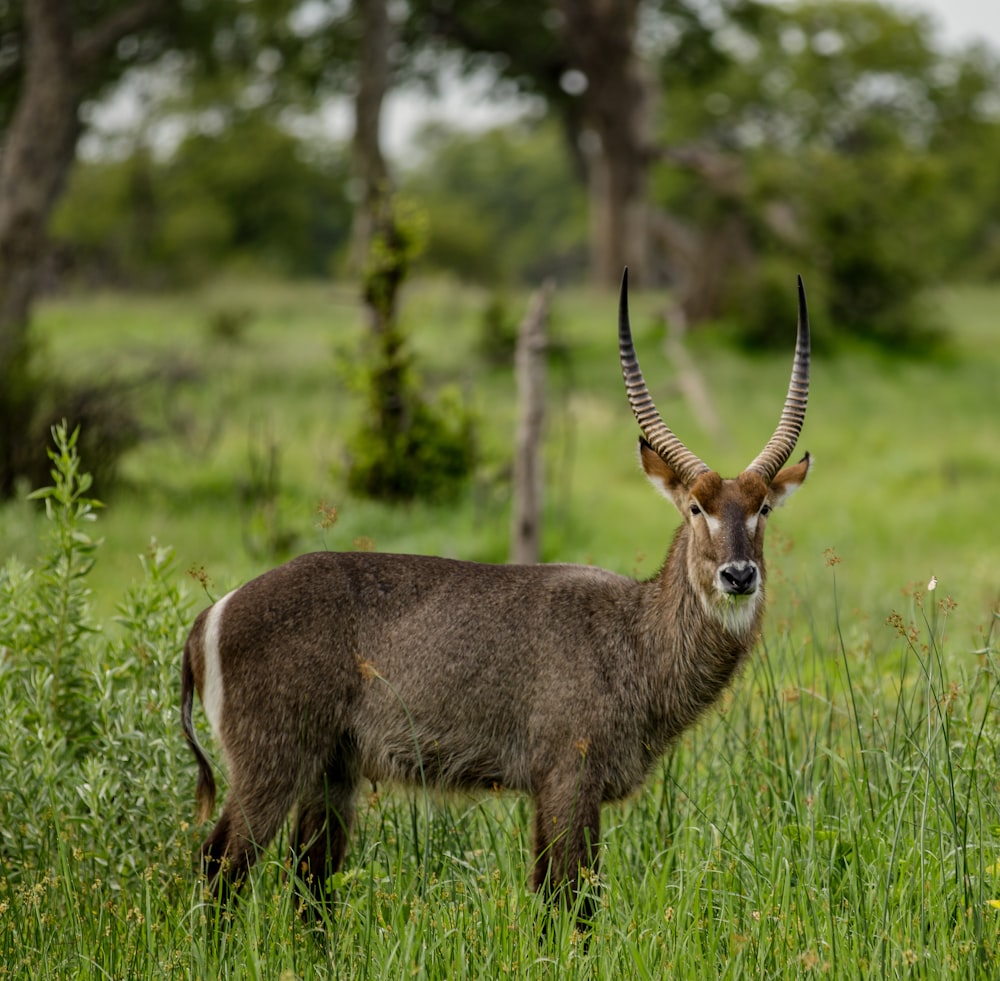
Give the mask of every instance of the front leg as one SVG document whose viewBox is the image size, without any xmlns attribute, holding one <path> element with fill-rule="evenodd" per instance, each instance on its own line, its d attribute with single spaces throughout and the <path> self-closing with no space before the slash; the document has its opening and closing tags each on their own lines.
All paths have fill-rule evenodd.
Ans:
<svg viewBox="0 0 1000 981">
<path fill-rule="evenodd" d="M 580 892 L 581 873 L 586 870 L 597 873 L 601 801 L 600 789 L 589 779 L 586 758 L 581 754 L 574 761 L 574 766 L 545 774 L 535 785 L 535 835 L 532 886 L 548 899 L 558 899 L 570 905 L 576 900 Z M 596 898 L 589 893 L 581 904 L 580 917 L 582 921 L 588 920 L 596 910 Z"/>
</svg>

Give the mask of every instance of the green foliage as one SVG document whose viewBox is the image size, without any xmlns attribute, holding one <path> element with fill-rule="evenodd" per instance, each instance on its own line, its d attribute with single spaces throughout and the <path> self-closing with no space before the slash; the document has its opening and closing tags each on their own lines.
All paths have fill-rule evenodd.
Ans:
<svg viewBox="0 0 1000 981">
<path fill-rule="evenodd" d="M 346 241 L 351 214 L 343 193 L 347 164 L 339 152 L 317 148 L 311 154 L 300 141 L 264 118 L 251 115 L 237 120 L 215 136 L 193 135 L 180 146 L 171 163 L 164 192 L 166 201 L 172 200 L 171 192 L 191 209 L 200 209 L 211 202 L 227 216 L 229 262 L 245 258 L 277 272 L 312 274 L 328 272 L 333 253 Z M 176 241 L 167 238 L 163 244 L 166 260 L 177 259 L 186 250 L 183 236 Z"/>
<path fill-rule="evenodd" d="M 765 245 L 762 258 L 739 268 L 727 283 L 722 310 L 733 336 L 746 347 L 779 349 L 786 345 L 795 275 L 802 274 L 809 298 L 816 342 L 821 350 L 857 340 L 902 355 L 926 357 L 937 353 L 947 340 L 939 314 L 928 301 L 925 290 L 942 268 L 932 240 L 937 228 L 929 213 L 937 196 L 926 187 L 939 183 L 939 173 L 925 161 L 913 160 L 909 154 L 893 151 L 846 157 L 836 153 L 815 151 L 775 166 L 759 162 L 759 206 L 780 209 L 780 200 L 795 200 L 796 231 L 785 239 L 772 228 L 757 226 L 758 240 Z M 825 190 L 815 194 L 816 184 Z"/>
<path fill-rule="evenodd" d="M 930 148 L 939 162 L 949 191 L 947 206 L 938 208 L 933 221 L 946 232 L 949 249 L 947 271 L 950 276 L 966 281 L 976 279 L 1000 280 L 1000 191 L 990 162 L 1000 150 L 1000 124 L 996 107 L 1000 92 L 1000 55 L 984 46 L 973 48 L 950 64 L 945 75 L 949 82 L 938 95 L 937 106 L 939 121 Z"/>
<path fill-rule="evenodd" d="M 742 340 L 749 345 L 781 344 L 781 319 L 771 321 L 774 269 L 785 265 L 804 275 L 812 297 L 821 298 L 829 317 L 827 341 L 857 337 L 893 351 L 925 352 L 940 340 L 941 328 L 919 295 L 944 274 L 963 275 L 989 267 L 996 210 L 996 183 L 985 176 L 983 150 L 1000 138 L 1000 118 L 988 109 L 1000 91 L 1000 60 L 978 49 L 946 54 L 937 48 L 926 18 L 873 3 L 806 3 L 795 6 L 760 5 L 749 19 L 731 24 L 730 44 L 689 84 L 678 77 L 667 58 L 663 77 L 672 94 L 664 135 L 673 144 L 697 141 L 716 148 L 708 166 L 658 176 L 658 197 L 668 208 L 697 227 L 720 231 L 737 221 L 750 252 L 729 284 L 723 312 L 744 331 Z"/>
<path fill-rule="evenodd" d="M 433 126 L 422 132 L 417 149 L 417 164 L 404 175 L 403 184 L 409 194 L 418 199 L 429 215 L 430 234 L 424 263 L 479 283 L 537 282 L 549 274 L 580 276 L 586 264 L 586 194 L 572 172 L 553 122 L 493 129 L 483 134 L 465 134 Z"/>
<path fill-rule="evenodd" d="M 499 292 L 493 292 L 482 310 L 479 332 L 479 352 L 488 364 L 495 366 L 509 366 L 513 365 L 518 336 L 518 323 L 511 314 L 507 298 Z"/>
<path fill-rule="evenodd" d="M 881 269 L 872 281 L 845 288 L 842 270 L 830 271 L 834 306 L 844 306 L 845 332 L 868 333 L 876 309 L 881 331 L 894 338 L 910 321 L 899 267 L 915 258 L 913 278 L 922 288 L 939 276 L 992 276 L 1000 266 L 1000 199 L 990 165 L 1000 138 L 996 107 L 1000 75 L 997 57 L 983 47 L 942 52 L 925 18 L 872 2 L 759 5 L 743 1 L 721 5 L 706 24 L 697 3 L 658 3 L 645 6 L 649 60 L 667 97 L 656 102 L 658 136 L 669 151 L 709 148 L 740 174 L 734 202 L 732 182 L 718 187 L 711 171 L 676 173 L 671 163 L 653 165 L 657 204 L 708 233 L 737 214 L 747 218 L 754 255 L 825 258 L 845 244 L 822 215 L 829 188 L 806 159 L 816 150 L 838 158 L 837 193 L 850 183 L 847 201 L 876 184 L 856 220 L 863 230 L 881 229 L 876 241 L 865 235 L 850 244 Z M 269 5 L 219 44 L 238 62 L 191 95 L 203 129 L 190 134 L 169 161 L 156 161 L 139 148 L 124 160 L 80 163 L 55 223 L 65 258 L 86 278 L 156 284 L 192 283 L 214 268 L 257 267 L 295 275 L 325 273 L 343 254 L 351 221 L 347 154 L 292 136 L 280 126 L 282 100 L 300 106 L 317 82 L 342 88 L 357 55 L 358 25 L 354 8 L 327 12 L 322 29 L 281 34 L 282 4 Z M 400 60 L 406 80 L 439 62 L 425 55 L 442 43 L 461 47 L 466 68 L 488 61 L 509 86 L 544 99 L 552 117 L 471 135 L 431 126 L 401 164 L 402 182 L 431 216 L 425 264 L 480 283 L 536 282 L 548 274 L 577 278 L 587 264 L 587 222 L 578 100 L 559 86 L 570 64 L 563 40 L 545 5 L 414 4 L 403 20 Z M 221 11 L 214 2 L 204 11 L 184 10 L 189 27 L 214 24 Z M 250 107 L 242 86 L 249 77 L 263 79 L 254 91 L 271 91 L 274 100 Z M 770 221 L 777 207 L 794 211 L 795 241 Z M 883 294 L 863 310 L 853 309 L 848 293 L 874 294 Z M 780 168 L 793 186 L 777 190 L 767 177 Z M 287 84 L 263 67 L 283 60 Z M 887 239 L 921 240 L 911 252 Z M 253 69 L 253 51 L 267 52 Z"/>
<path fill-rule="evenodd" d="M 433 400 L 422 391 L 413 373 L 406 337 L 398 319 L 397 294 L 424 242 L 422 212 L 388 197 L 382 203 L 365 270 L 364 293 L 371 324 L 369 365 L 360 385 L 369 409 L 348 443 L 348 488 L 358 495 L 389 501 L 431 500 L 438 501 L 453 498 L 466 481 L 476 460 L 472 417 L 456 394 L 445 389 Z"/>
<path fill-rule="evenodd" d="M 38 395 L 45 382 L 38 366 L 37 345 L 31 338 L 22 337 L 17 347 L 0 367 L 0 499 L 8 499 L 14 494 L 18 483 L 26 479 L 39 449 L 33 438 Z"/>
<path fill-rule="evenodd" d="M 144 434 L 137 412 L 138 390 L 151 384 L 154 379 L 106 377 L 98 381 L 72 379 L 51 368 L 39 345 L 31 341 L 25 350 L 4 367 L 12 380 L 0 396 L 0 498 L 16 494 L 21 483 L 40 487 L 48 477 L 45 451 L 52 428 L 65 419 L 73 429 L 80 430 L 80 448 L 91 462 L 91 475 L 101 494 L 109 494 L 118 482 L 122 458 L 139 443 Z"/>
<path fill-rule="evenodd" d="M 176 811 L 168 789 L 172 752 L 166 726 L 174 717 L 176 656 L 189 612 L 174 583 L 169 551 L 153 545 L 143 561 L 145 580 L 129 591 L 120 609 L 126 637 L 114 637 L 94 620 L 89 582 L 100 544 L 87 531 L 101 505 L 86 495 L 91 483 L 76 453 L 78 434 L 58 425 L 53 432 L 53 485 L 32 495 L 45 502 L 49 542 L 31 569 L 9 560 L 0 570 L 0 699 L 6 730 L 0 749 L 0 849 L 7 892 L 54 873 L 45 863 L 82 848 L 111 881 L 148 865 L 155 851 L 178 833 L 160 830 L 136 813 Z"/>
<path fill-rule="evenodd" d="M 794 315 L 794 289 L 797 275 L 802 274 L 807 293 L 813 349 L 819 353 L 830 344 L 830 319 L 824 303 L 826 291 L 812 271 L 804 271 L 790 259 L 770 257 L 739 270 L 729 279 L 724 292 L 722 310 L 725 334 L 741 347 L 751 350 L 787 348 Z"/>
<path fill-rule="evenodd" d="M 427 234 L 427 213 L 407 198 L 386 193 L 378 205 L 374 220 L 374 231 L 369 244 L 363 274 L 363 295 L 374 317 L 376 333 L 381 332 L 391 335 L 397 328 L 397 298 L 399 289 L 410 274 L 414 263 L 426 248 Z M 402 336 L 389 336 L 383 346 L 385 350 L 402 348 Z"/>
<path fill-rule="evenodd" d="M 926 353 L 939 339 L 941 328 L 919 295 L 935 273 L 933 247 L 925 230 L 932 226 L 911 202 L 929 199 L 921 198 L 923 175 L 904 159 L 882 157 L 846 163 L 835 160 L 814 160 L 811 178 L 824 184 L 826 194 L 813 196 L 805 206 L 807 227 L 812 231 L 813 244 L 822 243 L 822 256 L 818 264 L 825 281 L 830 329 L 856 336 L 898 353 Z"/>
<path fill-rule="evenodd" d="M 282 488 L 280 443 L 270 434 L 262 433 L 248 437 L 248 477 L 239 487 L 243 516 L 243 543 L 248 554 L 274 562 L 289 559 L 298 540 L 295 532 L 285 525 L 281 511 L 281 496 Z"/>
<path fill-rule="evenodd" d="M 348 444 L 349 459 L 348 486 L 351 491 L 362 496 L 391 501 L 406 501 L 417 499 L 438 502 L 452 500 L 465 484 L 476 460 L 474 422 L 457 389 L 443 388 L 432 402 L 422 395 L 411 395 L 408 411 L 399 430 L 391 436 L 371 424 L 371 416 L 358 430 Z"/>
<path fill-rule="evenodd" d="M 60 420 L 67 420 L 79 433 L 79 452 L 86 457 L 95 487 L 106 496 L 114 491 L 119 481 L 123 457 L 149 435 L 144 430 L 138 414 L 138 389 L 149 386 L 160 379 L 111 378 L 88 384 L 52 376 L 40 388 L 31 433 L 31 449 L 40 454 L 44 438 Z M 31 467 L 25 472 L 34 487 L 43 483 L 44 476 L 37 467 Z"/>
<path fill-rule="evenodd" d="M 74 170 L 68 188 L 53 218 L 53 234 L 79 277 L 155 285 L 188 284 L 224 267 L 263 269 L 271 273 L 302 276 L 327 274 L 349 236 L 351 210 L 346 195 L 347 162 L 342 150 L 307 145 L 271 121 L 266 113 L 239 114 L 218 131 L 188 135 L 169 159 L 160 163 L 140 148 L 124 160 L 81 162 Z"/>
<path fill-rule="evenodd" d="M 121 43 L 111 45 L 105 57 L 88 58 L 87 70 L 78 72 L 78 80 L 85 100 L 96 100 L 106 93 L 130 70 L 149 65 L 170 50 L 184 52 L 187 70 L 215 61 L 214 42 L 218 31 L 232 31 L 232 24 L 239 11 L 238 0 L 213 0 L 209 3 L 181 1 L 151 17 L 139 12 L 139 29 L 128 32 Z M 10 3 L 0 8 L 0 40 L 5 56 L 5 70 L 0 78 L 0 128 L 6 128 L 23 85 L 26 38 L 23 3 Z M 83 6 L 66 12 L 72 15 L 67 25 L 94 44 L 94 35 L 102 35 L 122 17 L 122 10 L 128 5 L 121 0 L 93 0 Z M 282 0 L 272 0 L 268 13 L 277 14 Z M 269 19 L 259 15 L 252 21 L 256 30 Z M 111 36 L 116 36 L 121 29 L 115 25 Z M 126 24 L 135 18 L 126 17 Z"/>
<path fill-rule="evenodd" d="M 49 450 L 54 484 L 31 493 L 30 499 L 43 500 L 51 531 L 49 550 L 38 571 L 38 589 L 26 591 L 22 601 L 29 605 L 22 608 L 15 597 L 15 618 L 21 631 L 26 631 L 36 652 L 45 651 L 46 678 L 38 690 L 44 690 L 47 704 L 43 710 L 36 699 L 36 714 L 29 719 L 29 726 L 41 725 L 48 718 L 61 732 L 71 758 L 78 760 L 87 754 L 95 730 L 94 719 L 89 716 L 89 693 L 83 657 L 87 636 L 94 627 L 88 622 L 89 591 L 85 580 L 93 565 L 98 544 L 86 532 L 86 525 L 94 521 L 101 502 L 85 496 L 93 481 L 89 473 L 81 472 L 76 450 L 80 429 L 69 432 L 64 422 L 53 429 L 54 450 Z"/>
</svg>

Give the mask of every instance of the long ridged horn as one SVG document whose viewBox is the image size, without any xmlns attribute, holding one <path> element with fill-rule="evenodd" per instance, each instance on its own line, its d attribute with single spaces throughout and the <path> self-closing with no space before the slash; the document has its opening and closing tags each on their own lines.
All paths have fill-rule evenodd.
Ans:
<svg viewBox="0 0 1000 981">
<path fill-rule="evenodd" d="M 701 473 L 707 472 L 710 468 L 696 456 L 688 450 L 663 421 L 654 404 L 643 377 L 634 348 L 630 327 L 627 295 L 628 271 L 626 267 L 622 279 L 619 310 L 619 346 L 621 367 L 630 405 L 644 437 L 664 461 L 677 475 L 685 486 L 689 487 Z"/>
<path fill-rule="evenodd" d="M 758 472 L 769 484 L 790 457 L 801 431 L 805 416 L 808 398 L 810 362 L 810 333 L 805 293 L 801 277 L 798 277 L 798 315 L 797 338 L 792 372 L 787 395 L 778 426 L 764 449 L 750 464 L 746 470 Z"/>
</svg>

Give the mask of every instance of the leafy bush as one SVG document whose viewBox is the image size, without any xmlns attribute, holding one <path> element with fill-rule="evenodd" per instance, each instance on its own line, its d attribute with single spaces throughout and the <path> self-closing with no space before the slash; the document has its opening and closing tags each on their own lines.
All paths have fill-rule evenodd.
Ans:
<svg viewBox="0 0 1000 981">
<path fill-rule="evenodd" d="M 122 457 L 146 435 L 137 407 L 137 392 L 152 382 L 152 378 L 143 379 L 107 378 L 98 382 L 71 381 L 44 367 L 36 351 L 32 350 L 13 360 L 0 380 L 0 390 L 7 376 L 13 381 L 6 392 L 0 393 L 0 497 L 11 497 L 22 481 L 33 487 L 42 486 L 48 475 L 43 453 L 53 426 L 63 419 L 79 430 L 80 453 L 88 459 L 93 483 L 105 495 L 117 482 Z"/>
<path fill-rule="evenodd" d="M 0 743 L 0 855 L 7 884 L 30 878 L 52 852 L 86 854 L 112 880 L 149 866 L 165 847 L 188 853 L 188 845 L 175 842 L 190 807 L 174 793 L 178 739 L 176 735 L 176 666 L 189 620 L 189 605 L 176 586 L 170 551 L 153 543 L 142 561 L 144 579 L 129 591 L 120 607 L 121 633 L 107 634 L 95 621 L 87 578 L 96 560 L 100 542 L 89 533 L 101 504 L 88 496 L 92 478 L 81 470 L 77 449 L 79 430 L 70 433 L 64 424 L 53 428 L 52 485 L 32 495 L 44 501 L 50 529 L 47 549 L 34 569 L 9 561 L 0 570 L 0 716 L 4 718 L 5 736 Z M 153 814 L 173 815 L 171 827 L 147 820 Z"/>
<path fill-rule="evenodd" d="M 743 268 L 733 275 L 726 285 L 723 298 L 723 313 L 726 331 L 738 345 L 751 350 L 774 349 L 787 349 L 796 315 L 795 283 L 798 272 L 793 261 L 783 258 L 771 258 Z M 829 337 L 829 318 L 825 310 L 825 284 L 820 282 L 822 277 L 815 273 L 802 273 L 808 301 L 813 350 L 825 347 Z"/>
<path fill-rule="evenodd" d="M 729 280 L 723 301 L 724 313 L 740 343 L 748 347 L 780 347 L 786 343 L 791 293 L 797 272 L 802 274 L 809 298 L 811 317 L 819 347 L 851 340 L 903 354 L 922 355 L 938 352 L 947 338 L 925 294 L 941 265 L 932 243 L 934 225 L 926 211 L 937 198 L 924 187 L 936 179 L 927 163 L 910 160 L 890 149 L 858 156 L 816 151 L 802 159 L 764 166 L 754 204 L 754 233 L 761 246 L 759 255 L 741 267 Z"/>
<path fill-rule="evenodd" d="M 919 202 L 930 200 L 925 188 L 927 181 L 926 167 L 888 152 L 861 159 L 815 158 L 812 179 L 821 181 L 827 193 L 812 196 L 806 206 L 807 224 L 820 255 L 817 264 L 826 278 L 828 314 L 833 328 L 888 349 L 917 353 L 940 340 L 942 330 L 922 302 L 922 291 L 929 285 L 936 270 L 932 225 Z"/>
<path fill-rule="evenodd" d="M 419 200 L 430 216 L 430 233 L 424 263 L 481 283 L 535 282 L 548 275 L 581 278 L 587 267 L 586 192 L 574 172 L 563 147 L 563 136 L 550 120 L 541 124 L 518 124 L 478 134 L 455 132 L 440 126 L 429 126 L 421 135 L 417 163 L 402 177 L 406 192 Z"/>
<path fill-rule="evenodd" d="M 190 134 L 167 160 L 156 160 L 140 148 L 125 160 L 84 162 L 74 168 L 68 187 L 53 218 L 53 235 L 70 270 L 84 280 L 158 286 L 193 283 L 221 267 L 261 269 L 280 275 L 327 275 L 350 233 L 351 207 L 347 195 L 347 156 L 338 149 L 307 145 L 261 113 L 239 114 L 220 132 Z"/>
<path fill-rule="evenodd" d="M 370 415 L 358 429 L 348 446 L 350 461 L 347 485 L 355 494 L 392 501 L 423 500 L 438 502 L 452 500 L 466 481 L 476 460 L 473 417 L 463 404 L 459 393 L 454 389 L 445 388 L 432 402 L 417 393 L 412 396 L 406 419 L 400 428 L 387 439 L 386 434 L 374 424 L 374 416 Z"/>
<path fill-rule="evenodd" d="M 472 417 L 456 392 L 446 390 L 431 398 L 423 393 L 414 375 L 405 335 L 398 317 L 397 294 L 424 242 L 423 213 L 386 196 L 377 215 L 364 278 L 364 295 L 371 325 L 369 368 L 360 385 L 368 409 L 348 444 L 348 484 L 353 493 L 388 501 L 428 500 L 436 502 L 453 498 L 470 474 L 475 460 Z"/>
<path fill-rule="evenodd" d="M 509 367 L 513 365 L 518 335 L 518 322 L 511 315 L 506 297 L 499 292 L 494 292 L 484 306 L 480 318 L 478 342 L 477 346 L 480 354 L 489 365 L 496 367 Z"/>
</svg>

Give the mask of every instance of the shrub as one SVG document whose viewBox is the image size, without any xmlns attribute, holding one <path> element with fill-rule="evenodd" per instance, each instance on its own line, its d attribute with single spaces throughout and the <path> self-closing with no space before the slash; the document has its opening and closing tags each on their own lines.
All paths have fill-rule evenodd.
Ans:
<svg viewBox="0 0 1000 981">
<path fill-rule="evenodd" d="M 727 332 L 739 346 L 752 350 L 773 349 L 786 349 L 795 315 L 795 285 L 798 272 L 794 263 L 787 259 L 773 258 L 743 268 L 728 281 L 723 296 L 723 315 Z M 818 273 L 803 273 L 809 308 L 813 349 L 823 348 L 827 340 L 829 323 L 824 304 L 826 289 Z"/>
<path fill-rule="evenodd" d="M 378 206 L 364 279 L 364 296 L 371 325 L 369 367 L 360 385 L 368 407 L 360 425 L 348 442 L 348 486 L 356 494 L 388 501 L 409 501 L 417 498 L 439 502 L 454 497 L 471 472 L 475 459 L 472 418 L 456 392 L 446 390 L 429 399 L 416 382 L 404 331 L 400 325 L 397 308 L 398 291 L 424 245 L 424 215 L 386 196 Z"/>
<path fill-rule="evenodd" d="M 119 609 L 122 632 L 106 633 L 94 618 L 87 578 L 96 561 L 100 543 L 90 532 L 101 504 L 88 496 L 92 479 L 81 468 L 77 450 L 80 433 L 61 424 L 53 428 L 52 485 L 32 495 L 44 502 L 50 530 L 45 551 L 35 566 L 28 569 L 11 560 L 0 569 L 0 710 L 6 733 L 0 744 L 0 848 L 7 884 L 31 877 L 57 854 L 71 852 L 89 856 L 110 880 L 147 867 L 170 839 L 178 837 L 189 806 L 175 792 L 174 776 L 180 741 L 176 733 L 176 666 L 189 620 L 189 605 L 176 587 L 170 551 L 152 543 L 142 562 L 145 578 L 128 592 Z M 177 817 L 168 831 L 146 819 L 150 813 Z M 174 852 L 187 854 L 188 845 L 175 844 Z"/>
<path fill-rule="evenodd" d="M 507 298 L 499 292 L 494 292 L 485 305 L 481 313 L 478 346 L 479 352 L 488 365 L 495 367 L 509 367 L 513 365 L 518 335 L 518 323 L 510 314 Z"/>
<path fill-rule="evenodd" d="M 413 392 L 406 420 L 389 438 L 374 423 L 374 416 L 369 416 L 355 434 L 348 446 L 350 461 L 348 484 L 351 491 L 359 495 L 393 501 L 423 500 L 438 502 L 453 499 L 468 478 L 476 459 L 473 418 L 456 390 L 445 388 L 432 402 Z"/>
<path fill-rule="evenodd" d="M 934 181 L 929 166 L 889 150 L 854 156 L 816 151 L 794 162 L 785 161 L 761 181 L 760 199 L 753 202 L 759 254 L 731 279 L 724 302 L 726 320 L 731 320 L 738 341 L 749 347 L 780 347 L 787 337 L 788 295 L 796 273 L 803 274 L 818 344 L 851 340 L 898 353 L 921 355 L 939 352 L 946 337 L 925 296 L 940 266 L 933 239 L 933 223 L 927 213 L 928 185 Z"/>
<path fill-rule="evenodd" d="M 12 497 L 24 480 L 32 487 L 40 487 L 48 477 L 44 453 L 52 427 L 65 418 L 78 430 L 74 437 L 82 441 L 79 450 L 88 461 L 93 484 L 106 494 L 116 483 L 122 457 L 146 435 L 138 414 L 136 395 L 139 389 L 153 380 L 107 379 L 96 383 L 70 381 L 45 368 L 40 350 L 29 342 L 25 350 L 12 360 L 0 378 L 0 498 Z"/>
</svg>

